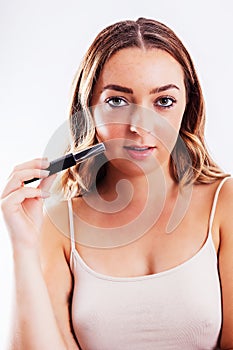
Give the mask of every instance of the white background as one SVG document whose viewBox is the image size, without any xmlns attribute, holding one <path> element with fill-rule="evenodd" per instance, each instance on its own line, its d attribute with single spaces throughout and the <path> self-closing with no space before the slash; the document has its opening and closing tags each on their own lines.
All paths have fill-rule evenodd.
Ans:
<svg viewBox="0 0 233 350">
<path fill-rule="evenodd" d="M 225 171 L 233 173 L 232 151 L 233 147 L 232 125 L 233 115 L 232 109 L 233 103 L 233 70 L 232 66 L 233 58 L 233 6 L 231 0 L 216 1 L 212 0 L 197 0 L 193 1 L 181 0 L 127 0 L 109 1 L 49 0 L 32 1 L 20 0 L 0 0 L 0 151 L 0 188 L 1 192 L 12 167 L 16 164 L 32 158 L 42 156 L 47 143 L 52 134 L 67 118 L 67 109 L 71 83 L 80 60 L 96 35 L 102 28 L 116 21 L 124 19 L 136 19 L 140 17 L 150 17 L 161 21 L 170 26 L 183 41 L 194 61 L 203 88 L 207 110 L 206 141 L 212 155 Z M 6 350 L 6 332 L 9 318 L 10 302 L 9 296 L 12 284 L 12 266 L 10 245 L 2 218 L 0 216 L 0 350 Z"/>
</svg>

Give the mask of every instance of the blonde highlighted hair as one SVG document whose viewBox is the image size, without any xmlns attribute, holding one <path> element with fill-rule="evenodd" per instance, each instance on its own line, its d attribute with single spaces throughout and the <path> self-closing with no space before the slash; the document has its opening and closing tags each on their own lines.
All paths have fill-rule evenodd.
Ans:
<svg viewBox="0 0 233 350">
<path fill-rule="evenodd" d="M 73 143 L 70 150 L 74 152 L 85 147 L 90 146 L 97 142 L 95 134 L 95 128 L 91 112 L 90 103 L 94 88 L 103 67 L 109 58 L 121 49 L 133 47 L 148 49 L 154 48 L 165 50 L 180 64 L 183 70 L 187 104 L 183 117 L 178 139 L 170 158 L 170 173 L 174 180 L 183 185 L 196 183 L 210 183 L 227 176 L 210 157 L 204 140 L 205 112 L 203 95 L 193 63 L 189 54 L 180 40 L 172 30 L 162 23 L 151 19 L 140 18 L 136 21 L 126 20 L 110 25 L 99 33 L 88 50 L 82 61 L 73 83 L 73 87 L 69 119 Z M 96 182 L 104 178 L 106 172 L 107 162 L 101 161 L 103 165 L 97 175 L 92 170 L 101 159 L 97 157 L 88 161 L 81 167 L 77 165 L 65 171 L 61 179 L 61 187 L 66 198 L 81 195 L 92 189 Z M 180 145 L 180 138 L 186 149 Z"/>
</svg>

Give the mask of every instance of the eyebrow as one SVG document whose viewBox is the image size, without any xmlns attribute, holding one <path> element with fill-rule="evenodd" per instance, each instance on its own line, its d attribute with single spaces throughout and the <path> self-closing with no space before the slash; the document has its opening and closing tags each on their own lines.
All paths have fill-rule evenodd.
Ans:
<svg viewBox="0 0 233 350">
<path fill-rule="evenodd" d="M 104 86 L 102 90 L 101 89 L 101 93 L 105 90 L 110 89 L 108 90 L 113 90 L 122 92 L 126 93 L 133 94 L 133 90 L 129 88 L 122 86 L 114 84 L 109 84 L 105 86 Z M 175 89 L 180 90 L 175 84 L 169 84 L 159 87 L 157 87 L 153 89 L 149 92 L 149 94 L 153 94 L 158 93 L 171 89 Z"/>
<path fill-rule="evenodd" d="M 105 86 L 104 86 L 102 90 L 101 89 L 101 93 L 105 90 L 107 89 L 123 92 L 131 94 L 133 94 L 133 90 L 129 88 L 114 84 L 109 84 Z"/>
<path fill-rule="evenodd" d="M 161 92 L 172 89 L 174 89 L 181 90 L 174 84 L 168 84 L 166 85 L 152 89 L 150 92 L 150 94 L 153 94 Z"/>
</svg>

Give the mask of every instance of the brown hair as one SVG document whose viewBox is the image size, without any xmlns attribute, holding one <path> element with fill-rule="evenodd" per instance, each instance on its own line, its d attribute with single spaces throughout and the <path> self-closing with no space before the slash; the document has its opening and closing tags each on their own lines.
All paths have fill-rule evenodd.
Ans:
<svg viewBox="0 0 233 350">
<path fill-rule="evenodd" d="M 183 184 L 194 183 L 209 183 L 213 182 L 217 179 L 227 176 L 214 162 L 211 158 L 207 150 L 204 139 L 205 113 L 203 95 L 193 63 L 188 52 L 180 40 L 170 28 L 160 22 L 150 19 L 140 18 L 135 21 L 128 20 L 119 22 L 109 26 L 99 33 L 85 55 L 82 61 L 73 83 L 73 89 L 70 110 L 70 126 L 74 144 L 70 147 L 74 151 L 96 143 L 95 132 L 95 128 L 91 114 L 89 110 L 93 89 L 103 67 L 107 60 L 118 51 L 124 48 L 134 47 L 146 49 L 155 48 L 161 49 L 166 51 L 180 64 L 183 69 L 187 100 L 186 108 L 184 113 L 180 130 L 180 136 L 186 147 L 186 156 L 178 141 L 173 150 L 170 159 L 170 168 L 171 176 L 178 182 Z M 65 195 L 76 196 L 81 194 L 91 189 L 96 180 L 92 173 L 91 168 L 98 160 L 98 156 L 96 158 L 86 162 L 82 169 L 78 165 L 68 170 L 63 174 L 61 184 Z M 104 172 L 103 168 L 99 177 L 103 177 Z"/>
</svg>

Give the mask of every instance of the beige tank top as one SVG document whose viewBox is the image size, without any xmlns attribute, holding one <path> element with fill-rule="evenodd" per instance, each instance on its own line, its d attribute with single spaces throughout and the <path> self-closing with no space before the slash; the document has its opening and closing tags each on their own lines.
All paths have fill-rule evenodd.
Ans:
<svg viewBox="0 0 233 350">
<path fill-rule="evenodd" d="M 215 194 L 209 221 L 209 230 L 207 239 L 199 251 L 187 261 L 173 268 L 159 273 L 137 277 L 113 277 L 96 272 L 88 266 L 79 254 L 75 247 L 72 202 L 68 201 L 71 241 L 71 251 L 70 264 L 74 279 L 74 285 L 71 314 L 74 331 L 82 350 L 209 350 L 216 349 L 221 327 L 222 318 L 221 313 L 221 293 L 216 252 L 212 238 L 211 230 L 219 192 L 226 178 L 220 182 Z"/>
</svg>

